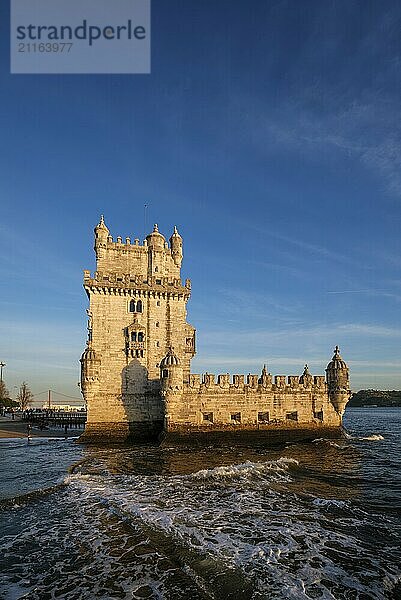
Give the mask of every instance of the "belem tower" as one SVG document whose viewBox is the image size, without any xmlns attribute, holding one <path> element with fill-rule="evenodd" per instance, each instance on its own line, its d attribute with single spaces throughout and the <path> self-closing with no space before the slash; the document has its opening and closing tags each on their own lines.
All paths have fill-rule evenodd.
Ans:
<svg viewBox="0 0 401 600">
<path fill-rule="evenodd" d="M 84 287 L 89 299 L 87 346 L 81 358 L 81 390 L 89 412 L 83 441 L 113 441 L 142 440 L 160 437 L 188 441 L 234 437 L 272 440 L 295 439 L 312 439 L 323 434 L 336 436 L 341 432 L 342 416 L 350 396 L 349 371 L 337 347 L 324 375 L 311 375 L 306 365 L 302 375 L 272 376 L 264 366 L 260 374 L 236 375 L 191 374 L 191 360 L 195 354 L 195 328 L 187 322 L 187 305 L 191 292 L 191 281 L 181 281 L 181 267 L 183 256 L 183 241 L 175 226 L 168 243 L 156 225 L 141 245 L 139 239 L 113 240 L 102 216 L 95 230 L 96 272 L 84 271 Z"/>
</svg>

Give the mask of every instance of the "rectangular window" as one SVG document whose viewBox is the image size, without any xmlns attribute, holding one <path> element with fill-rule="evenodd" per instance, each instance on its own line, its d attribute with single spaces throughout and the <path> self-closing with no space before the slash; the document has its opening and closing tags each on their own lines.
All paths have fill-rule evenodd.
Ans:
<svg viewBox="0 0 401 600">
<path fill-rule="evenodd" d="M 289 420 L 298 421 L 298 416 L 297 411 L 293 411 L 291 412 L 287 412 L 286 415 L 286 419 Z"/>
<path fill-rule="evenodd" d="M 239 412 L 237 413 L 232 413 L 231 416 L 231 421 L 237 422 L 237 423 L 241 422 L 241 413 Z"/>
<path fill-rule="evenodd" d="M 314 412 L 314 418 L 319 420 L 322 421 L 323 421 L 323 412 L 322 410 L 320 411 Z"/>
<path fill-rule="evenodd" d="M 161 279 L 156 279 L 156 284 L 160 284 L 159 285 L 161 284 Z"/>
<path fill-rule="evenodd" d="M 203 413 L 203 421 L 212 422 L 213 422 L 213 412 L 209 412 L 207 413 Z"/>
<path fill-rule="evenodd" d="M 269 412 L 258 412 L 258 422 L 261 423 L 268 423 L 269 421 Z"/>
</svg>

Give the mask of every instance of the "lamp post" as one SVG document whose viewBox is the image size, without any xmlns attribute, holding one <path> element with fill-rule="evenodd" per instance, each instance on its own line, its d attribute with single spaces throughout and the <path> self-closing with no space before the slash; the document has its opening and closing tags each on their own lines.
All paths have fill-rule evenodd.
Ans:
<svg viewBox="0 0 401 600">
<path fill-rule="evenodd" d="M 1 368 L 0 375 L 0 381 L 3 382 L 3 367 L 7 366 L 6 365 L 4 362 L 0 362 L 0 370 Z"/>
</svg>

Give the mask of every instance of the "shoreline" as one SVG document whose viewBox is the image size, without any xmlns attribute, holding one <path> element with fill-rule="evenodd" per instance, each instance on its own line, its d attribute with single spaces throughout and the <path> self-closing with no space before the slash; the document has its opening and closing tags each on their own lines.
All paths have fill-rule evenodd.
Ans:
<svg viewBox="0 0 401 600">
<path fill-rule="evenodd" d="M 0 439 L 5 439 L 28 438 L 27 422 L 19 419 L 12 420 L 11 417 L 0 417 Z M 80 435 L 84 432 L 84 429 L 68 429 L 67 433 L 66 435 L 63 428 L 57 428 L 41 429 L 38 427 L 33 425 L 30 434 L 30 438 L 39 437 L 43 438 L 66 437 L 76 437 Z"/>
</svg>

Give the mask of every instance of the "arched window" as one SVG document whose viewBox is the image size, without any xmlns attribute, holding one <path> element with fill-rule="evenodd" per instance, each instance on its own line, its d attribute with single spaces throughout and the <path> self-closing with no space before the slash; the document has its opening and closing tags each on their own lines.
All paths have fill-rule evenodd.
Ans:
<svg viewBox="0 0 401 600">
<path fill-rule="evenodd" d="M 131 332 L 131 340 L 132 342 L 136 342 L 137 335 L 136 332 Z"/>
<path fill-rule="evenodd" d="M 135 309 L 135 300 L 131 300 L 129 304 L 129 312 L 136 312 Z"/>
<path fill-rule="evenodd" d="M 142 301 L 140 300 L 138 300 L 136 308 L 136 312 L 142 312 Z"/>
<path fill-rule="evenodd" d="M 144 335 L 143 332 L 139 332 L 138 335 L 138 342 L 143 342 Z"/>
<path fill-rule="evenodd" d="M 155 267 L 155 272 L 158 272 L 158 266 Z"/>
</svg>

